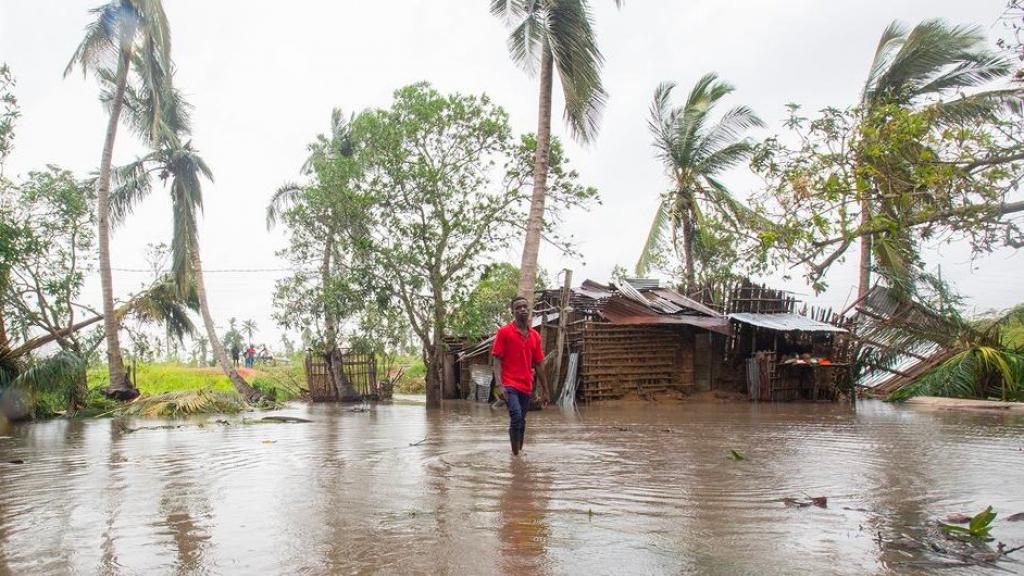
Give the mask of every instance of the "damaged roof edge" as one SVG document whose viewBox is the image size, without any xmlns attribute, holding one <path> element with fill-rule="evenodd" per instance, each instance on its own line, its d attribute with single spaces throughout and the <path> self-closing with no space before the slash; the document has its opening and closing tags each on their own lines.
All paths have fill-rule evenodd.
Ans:
<svg viewBox="0 0 1024 576">
<path fill-rule="evenodd" d="M 848 330 L 829 324 L 817 321 L 795 313 L 733 313 L 728 315 L 731 320 L 759 327 L 780 331 L 826 332 L 847 333 Z"/>
</svg>

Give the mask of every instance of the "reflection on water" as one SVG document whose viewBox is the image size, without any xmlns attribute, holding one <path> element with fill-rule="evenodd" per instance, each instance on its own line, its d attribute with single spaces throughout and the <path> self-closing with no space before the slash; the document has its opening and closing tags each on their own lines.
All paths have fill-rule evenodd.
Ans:
<svg viewBox="0 0 1024 576">
<path fill-rule="evenodd" d="M 892 574 L 933 572 L 931 559 L 883 544 L 903 534 L 916 535 L 925 522 L 956 512 L 974 513 L 991 504 L 1004 518 L 1024 508 L 1024 418 L 1010 415 L 931 413 L 867 401 L 855 410 L 839 405 L 637 404 L 593 406 L 573 415 L 551 409 L 532 414 L 524 457 L 516 459 L 507 452 L 507 414 L 476 404 L 456 403 L 437 413 L 412 403 L 372 406 L 366 412 L 333 405 L 295 405 L 281 413 L 314 420 L 308 424 L 223 425 L 197 418 L 181 428 L 125 433 L 108 420 L 57 421 L 11 427 L 0 438 L 0 574 L 329 574 L 333 573 L 556 574 Z M 994 536 L 1011 545 L 1024 544 L 1024 524 L 996 520 Z M 785 508 L 782 497 L 828 496 L 828 508 Z M 978 574 L 979 567 L 944 567 L 942 574 Z M 1000 563 L 1009 572 L 1024 572 L 1024 563 Z M 740 463 L 728 459 L 730 448 L 747 455 Z"/>
</svg>

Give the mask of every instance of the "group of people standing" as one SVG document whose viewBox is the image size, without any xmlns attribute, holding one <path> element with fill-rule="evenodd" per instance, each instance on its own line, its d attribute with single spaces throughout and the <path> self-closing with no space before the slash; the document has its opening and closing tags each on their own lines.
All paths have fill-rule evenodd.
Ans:
<svg viewBox="0 0 1024 576">
<path fill-rule="evenodd" d="M 271 356 L 266 345 L 262 345 L 259 353 L 251 342 L 243 353 L 240 344 L 234 343 L 231 347 L 231 353 L 234 366 L 238 368 L 240 355 L 244 362 L 244 367 L 248 368 L 252 368 L 257 358 L 264 358 L 269 359 Z"/>
</svg>

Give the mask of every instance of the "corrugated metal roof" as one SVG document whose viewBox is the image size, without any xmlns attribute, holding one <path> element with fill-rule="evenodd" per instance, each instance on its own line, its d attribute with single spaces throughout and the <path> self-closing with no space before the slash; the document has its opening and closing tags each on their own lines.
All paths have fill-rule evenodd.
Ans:
<svg viewBox="0 0 1024 576">
<path fill-rule="evenodd" d="M 714 317 L 694 314 L 669 314 L 660 312 L 647 305 L 637 302 L 622 295 L 616 295 L 604 302 L 599 309 L 600 314 L 611 323 L 626 325 L 689 325 L 721 333 L 726 335 L 730 333 L 729 322 L 727 318 L 717 313 Z"/>
<path fill-rule="evenodd" d="M 846 333 L 847 330 L 806 317 L 798 314 L 786 313 L 769 314 L 765 313 L 731 313 L 728 318 L 747 324 L 779 331 L 829 332 Z"/>
<path fill-rule="evenodd" d="M 711 308 L 704 304 L 668 288 L 659 288 L 651 291 L 651 293 L 655 294 L 664 299 L 686 308 L 714 317 L 722 317 L 721 313 Z"/>
<path fill-rule="evenodd" d="M 642 278 L 626 278 L 626 282 L 636 289 L 641 290 L 651 289 L 660 287 L 660 283 L 658 279 Z"/>
</svg>

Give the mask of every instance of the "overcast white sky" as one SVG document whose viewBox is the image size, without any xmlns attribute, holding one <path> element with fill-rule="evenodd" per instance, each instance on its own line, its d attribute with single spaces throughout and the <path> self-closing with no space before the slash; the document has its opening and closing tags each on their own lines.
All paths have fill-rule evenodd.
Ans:
<svg viewBox="0 0 1024 576">
<path fill-rule="evenodd" d="M 264 230 L 264 209 L 276 186 L 298 178 L 307 142 L 327 128 L 333 106 L 349 111 L 389 105 L 393 89 L 425 79 L 444 92 L 486 93 L 509 111 L 515 131 L 536 131 L 537 82 L 516 68 L 508 58 L 504 25 L 488 13 L 488 2 L 427 0 L 325 1 L 293 0 L 289 2 L 164 0 L 172 31 L 177 84 L 194 106 L 194 143 L 214 170 L 216 182 L 206 187 L 201 242 L 212 309 L 220 326 L 230 317 L 255 320 L 261 330 L 256 339 L 276 347 L 280 333 L 271 320 L 273 282 L 284 273 L 215 271 L 284 267 L 273 253 L 283 245 L 283 235 Z M 751 105 L 770 125 L 759 137 L 779 130 L 786 102 L 798 102 L 813 111 L 828 105 L 844 106 L 855 101 L 880 33 L 894 19 L 911 25 L 931 17 L 981 25 L 992 38 L 1005 33 L 999 20 L 1005 0 L 863 0 L 855 3 L 826 0 L 632 0 L 617 12 L 608 0 L 593 0 L 598 41 L 607 61 L 602 78 L 610 95 L 599 138 L 587 148 L 569 144 L 570 157 L 586 183 L 598 187 L 604 204 L 587 213 L 573 213 L 567 221 L 585 261 L 565 261 L 550 247 L 542 247 L 541 263 L 550 273 L 569 266 L 577 279 L 607 280 L 614 265 L 633 267 L 666 177 L 651 147 L 645 119 L 652 92 L 660 81 L 675 80 L 684 92 L 705 72 L 714 71 L 738 88 L 729 103 Z M 11 178 L 52 162 L 86 175 L 98 165 L 106 122 L 96 83 L 77 74 L 62 80 L 64 69 L 98 0 L 0 0 L 0 60 L 8 63 L 16 77 L 22 115 L 7 172 Z M 1006 307 L 1021 300 L 1024 256 L 1006 250 L 971 263 L 963 246 L 942 246 L 930 257 L 978 309 Z M 156 191 L 127 226 L 115 232 L 113 258 L 116 269 L 144 269 L 145 244 L 170 240 L 171 218 L 166 195 Z M 841 307 L 849 297 L 854 275 L 849 263 L 830 275 L 831 290 L 815 298 L 799 279 L 784 284 L 813 302 Z M 115 163 L 130 161 L 140 150 L 130 133 L 122 131 L 115 147 Z M 114 275 L 117 294 L 137 289 L 145 275 L 122 270 Z M 757 185 L 757 179 L 739 170 L 727 182 L 743 197 Z M 519 263 L 519 246 L 494 258 Z M 99 294 L 98 277 L 90 279 L 90 294 Z M 554 133 L 566 134 L 557 118 Z"/>
</svg>

